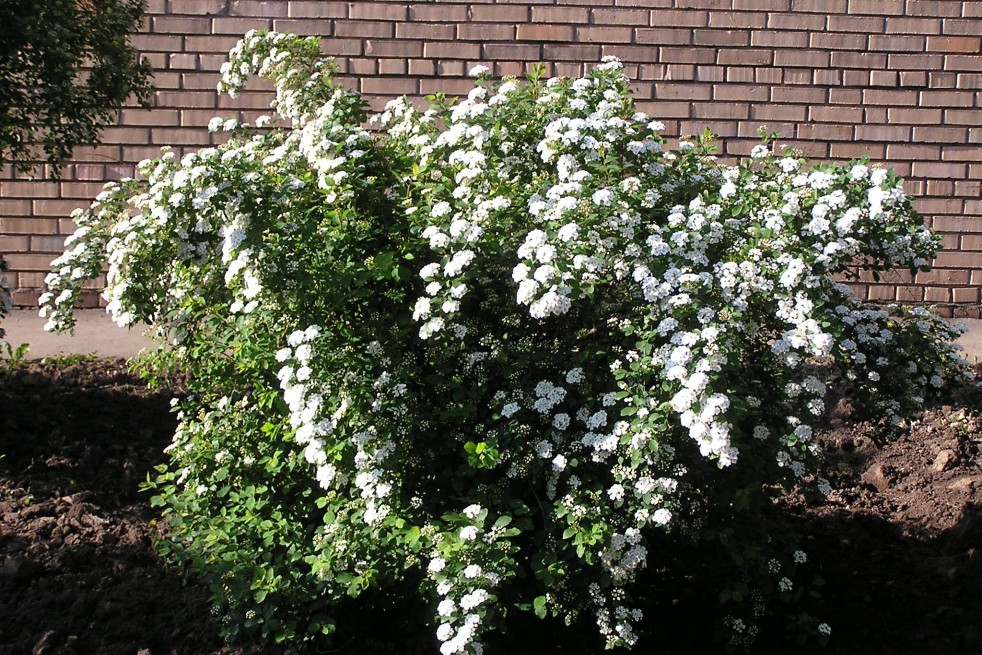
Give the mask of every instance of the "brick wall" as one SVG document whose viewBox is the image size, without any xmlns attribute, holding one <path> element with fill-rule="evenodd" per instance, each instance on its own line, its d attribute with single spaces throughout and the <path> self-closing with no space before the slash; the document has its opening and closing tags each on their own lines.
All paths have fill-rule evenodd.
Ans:
<svg viewBox="0 0 982 655">
<path fill-rule="evenodd" d="M 936 259 L 934 271 L 912 278 L 904 273 L 855 285 L 858 293 L 872 299 L 937 303 L 949 314 L 979 318 L 982 263 L 982 1 L 934 0 L 595 0 L 356 2 L 305 0 L 152 0 L 145 30 L 134 40 L 156 68 L 154 110 L 123 109 L 119 125 L 107 130 L 100 146 L 81 149 L 59 182 L 18 179 L 7 169 L 0 171 L 0 246 L 13 270 L 16 304 L 34 305 L 48 264 L 74 227 L 66 217 L 76 206 L 87 205 L 105 180 L 133 174 L 133 163 L 156 154 L 164 144 L 191 150 L 211 142 L 205 126 L 213 114 L 253 119 L 269 104 L 268 90 L 261 87 L 234 100 L 216 95 L 217 72 L 228 50 L 248 28 L 266 28 L 324 36 L 324 50 L 336 56 L 346 84 L 367 94 L 377 108 L 393 95 L 464 94 L 472 86 L 464 74 L 476 63 L 490 64 L 497 75 L 521 74 L 531 62 L 545 62 L 551 74 L 578 75 L 606 54 L 622 58 L 642 109 L 666 123 L 670 135 L 695 134 L 707 127 L 721 135 L 722 153 L 730 158 L 748 153 L 760 124 L 777 131 L 812 158 L 843 160 L 866 154 L 905 175 L 918 208 L 942 236 L 946 250 Z M 88 304 L 99 303 L 94 289 Z"/>
</svg>

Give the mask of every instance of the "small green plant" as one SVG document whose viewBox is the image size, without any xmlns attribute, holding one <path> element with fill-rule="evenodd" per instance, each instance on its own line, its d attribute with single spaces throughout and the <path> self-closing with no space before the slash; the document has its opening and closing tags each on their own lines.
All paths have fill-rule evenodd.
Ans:
<svg viewBox="0 0 982 655">
<path fill-rule="evenodd" d="M 109 183 L 90 210 L 72 215 L 80 227 L 51 271 L 44 311 L 52 328 L 66 329 L 83 280 L 98 275 L 108 260 L 108 307 L 118 324 L 147 321 L 166 345 L 147 360 L 150 367 L 188 371 L 189 396 L 175 403 L 180 422 L 166 464 L 149 484 L 172 532 L 161 548 L 209 578 L 226 635 L 315 649 L 372 615 L 431 625 L 443 655 L 480 652 L 521 614 L 596 625 L 597 647 L 632 647 L 644 633 L 672 630 L 651 601 L 645 572 L 679 569 L 678 585 L 694 577 L 718 586 L 718 622 L 734 645 L 748 646 L 765 614 L 808 597 L 795 577 L 808 559 L 792 538 L 762 521 L 777 495 L 795 485 L 827 493 L 830 485 L 816 475 L 816 439 L 828 384 L 847 378 L 870 407 L 892 422 L 964 373 L 945 323 L 924 309 L 869 306 L 836 280 L 855 270 L 926 269 L 938 246 L 893 174 L 862 161 L 810 167 L 797 154 L 776 149 L 771 134 L 735 167 L 716 161 L 711 133 L 669 149 L 660 123 L 636 110 L 620 62 L 609 58 L 581 79 L 493 80 L 478 66 L 475 88 L 459 103 L 438 97 L 423 111 L 404 99 L 391 102 L 368 133 L 365 99 L 337 84 L 316 40 L 251 32 L 232 50 L 219 87 L 234 96 L 255 73 L 274 80 L 281 130 L 216 118 L 209 128 L 229 132 L 227 143 L 178 158 L 170 151 L 140 166 L 144 179 Z M 798 611 L 814 639 L 825 639 L 830 628 Z"/>
<path fill-rule="evenodd" d="M 15 346 L 5 340 L 0 339 L 0 380 L 8 380 L 13 373 L 24 361 L 29 351 L 29 344 L 25 343 Z"/>
<path fill-rule="evenodd" d="M 99 360 L 99 356 L 94 352 L 90 353 L 70 353 L 47 356 L 40 360 L 42 365 L 48 367 L 63 367 L 74 366 L 85 363 L 90 363 Z"/>
</svg>

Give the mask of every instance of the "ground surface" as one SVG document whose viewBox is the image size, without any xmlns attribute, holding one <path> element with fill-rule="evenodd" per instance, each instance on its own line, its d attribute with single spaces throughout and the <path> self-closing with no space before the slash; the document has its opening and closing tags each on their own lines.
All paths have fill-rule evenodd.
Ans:
<svg viewBox="0 0 982 655">
<path fill-rule="evenodd" d="M 150 392 L 118 362 L 93 361 L 44 366 L 36 363 L 17 371 L 0 389 L 0 655 L 75 653 L 211 655 L 234 652 L 223 647 L 209 615 L 205 591 L 199 586 L 185 585 L 182 576 L 155 556 L 150 537 L 158 531 L 147 497 L 138 491 L 138 485 L 160 461 L 174 427 L 167 394 Z M 783 511 L 807 536 L 808 548 L 826 580 L 820 614 L 835 630 L 827 648 L 768 647 L 767 653 L 976 655 L 982 652 L 982 425 L 982 393 L 971 389 L 949 405 L 930 409 L 900 440 L 878 448 L 872 426 L 842 421 L 824 436 L 837 489 L 825 506 L 811 506 L 796 497 L 787 498 Z M 723 652 L 723 648 L 692 643 L 692 653 Z"/>
</svg>

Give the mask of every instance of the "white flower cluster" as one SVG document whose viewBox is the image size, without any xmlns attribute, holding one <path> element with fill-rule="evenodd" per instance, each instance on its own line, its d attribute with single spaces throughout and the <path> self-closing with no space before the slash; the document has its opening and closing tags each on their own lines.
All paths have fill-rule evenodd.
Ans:
<svg viewBox="0 0 982 655">
<path fill-rule="evenodd" d="M 489 530 L 484 529 L 488 511 L 479 505 L 473 504 L 465 507 L 461 514 L 468 522 L 459 529 L 456 539 L 449 538 L 459 545 L 451 559 L 438 553 L 428 562 L 427 573 L 441 599 L 437 605 L 437 638 L 441 642 L 440 651 L 442 655 L 466 654 L 479 655 L 485 651 L 480 636 L 490 627 L 484 623 L 485 606 L 495 601 L 494 590 L 503 581 L 502 573 L 494 568 L 492 554 L 500 544 L 501 521 Z"/>
</svg>

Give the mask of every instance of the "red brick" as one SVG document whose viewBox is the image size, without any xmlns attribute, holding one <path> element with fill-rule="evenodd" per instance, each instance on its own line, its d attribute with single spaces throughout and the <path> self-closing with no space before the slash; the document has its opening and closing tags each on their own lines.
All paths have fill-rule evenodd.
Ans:
<svg viewBox="0 0 982 655">
<path fill-rule="evenodd" d="M 857 124 L 863 121 L 863 109 L 860 107 L 843 107 L 823 105 L 812 105 L 808 107 L 808 120 L 812 122 L 825 123 L 841 123 L 845 122 L 850 123 Z"/>
<path fill-rule="evenodd" d="M 927 86 L 932 89 L 954 89 L 957 85 L 958 74 L 953 72 L 945 72 L 933 71 L 928 74 L 928 81 Z"/>
<path fill-rule="evenodd" d="M 922 71 L 900 71 L 899 73 L 900 77 L 899 84 L 904 87 L 920 87 L 927 86 L 928 82 L 928 76 L 926 72 Z"/>
<path fill-rule="evenodd" d="M 348 68 L 346 73 L 362 77 L 369 76 L 373 76 L 377 74 L 377 59 L 359 59 L 350 59 L 348 62 Z"/>
<path fill-rule="evenodd" d="M 898 106 L 914 106 L 918 105 L 918 93 L 914 90 L 909 90 L 865 89 L 862 94 L 862 100 L 864 104 Z"/>
<path fill-rule="evenodd" d="M 876 16 L 887 15 L 904 15 L 904 0 L 849 0 L 848 7 L 849 14 L 868 14 Z"/>
<path fill-rule="evenodd" d="M 676 28 L 638 28 L 633 31 L 635 31 L 637 43 L 642 44 L 665 45 L 683 45 L 692 43 L 692 30 Z"/>
<path fill-rule="evenodd" d="M 982 73 L 958 73 L 956 79 L 956 87 L 960 89 L 975 90 L 982 88 Z"/>
<path fill-rule="evenodd" d="M 169 14 L 211 15 L 225 14 L 228 8 L 228 0 L 169 0 Z"/>
<path fill-rule="evenodd" d="M 969 53 L 978 53 L 982 45 L 982 41 L 979 37 L 963 36 L 929 36 L 926 40 L 926 50 L 931 51 Z"/>
<path fill-rule="evenodd" d="M 955 0 L 907 0 L 907 5 L 906 10 L 908 15 L 915 16 L 933 16 L 956 17 L 960 15 L 963 6 L 967 12 L 970 6 L 978 3 L 972 0 L 966 3 Z"/>
<path fill-rule="evenodd" d="M 766 87 L 735 84 L 723 84 L 713 86 L 713 99 L 724 102 L 749 102 L 760 103 L 767 102 L 769 97 L 769 91 Z"/>
<path fill-rule="evenodd" d="M 575 27 L 576 40 L 580 42 L 615 43 L 630 43 L 633 41 L 634 31 L 631 27 L 600 27 L 593 26 L 589 27 Z M 644 43 L 644 41 L 639 40 L 638 43 Z"/>
<path fill-rule="evenodd" d="M 530 12 L 528 7 L 520 6 L 474 4 L 469 7 L 467 19 L 480 22 L 495 22 L 522 23 L 530 20 Z M 439 10 L 447 5 L 442 4 L 434 6 L 434 10 Z M 435 20 L 441 20 L 437 11 Z"/>
<path fill-rule="evenodd" d="M 722 139 L 729 139 L 738 136 L 739 123 L 735 121 L 714 121 L 711 127 L 711 131 Z M 691 136 L 701 134 L 707 127 L 704 122 L 688 121 L 681 121 L 679 125 L 679 134 Z"/>
<path fill-rule="evenodd" d="M 884 107 L 864 107 L 863 112 L 864 117 L 861 122 L 868 124 L 885 124 L 888 120 L 888 109 Z"/>
<path fill-rule="evenodd" d="M 900 74 L 896 71 L 873 70 L 869 74 L 869 85 L 875 87 L 880 87 L 895 88 L 899 86 Z"/>
<path fill-rule="evenodd" d="M 955 180 L 955 195 L 961 198 L 967 197 L 970 198 L 979 198 L 982 194 L 982 181 L 964 180 Z"/>
<path fill-rule="evenodd" d="M 978 126 L 982 125 L 982 113 L 979 109 L 967 110 L 950 109 L 944 111 L 944 125 L 965 125 Z"/>
<path fill-rule="evenodd" d="M 457 31 L 458 26 L 451 24 L 425 23 L 414 22 L 405 22 L 401 23 L 397 23 L 395 27 L 396 39 L 419 39 L 442 40 L 451 40 L 455 38 L 461 38 Z"/>
<path fill-rule="evenodd" d="M 751 32 L 751 46 L 760 47 L 799 48 L 807 47 L 809 40 L 808 32 L 784 31 L 764 30 Z"/>
<path fill-rule="evenodd" d="M 721 71 L 723 80 L 717 78 L 713 81 L 742 82 L 753 82 L 754 78 L 754 69 L 749 67 L 732 67 L 728 68 L 716 67 L 712 67 Z"/>
<path fill-rule="evenodd" d="M 954 71 L 969 71 L 973 72 L 982 71 L 982 56 L 973 56 L 949 55 L 944 57 L 944 66 L 945 70 Z"/>
<path fill-rule="evenodd" d="M 843 72 L 838 70 L 830 69 L 819 69 L 814 71 L 813 72 L 813 83 L 820 86 L 837 86 L 843 83 Z"/>
<path fill-rule="evenodd" d="M 133 46 L 145 54 L 153 52 L 158 52 L 171 53 L 183 51 L 183 36 L 168 34 L 154 35 L 156 34 L 137 34 L 132 39 Z"/>
<path fill-rule="evenodd" d="M 957 179 L 964 178 L 968 168 L 963 164 L 953 163 L 946 163 L 930 161 L 914 161 L 912 171 L 914 176 L 923 177 L 934 179 Z"/>
<path fill-rule="evenodd" d="M 207 36 L 189 36 L 185 37 L 185 49 L 194 56 L 201 53 L 228 53 L 230 49 L 236 45 L 241 37 L 232 35 L 221 35 L 215 36 L 209 35 Z M 171 55 L 172 58 L 179 55 Z"/>
<path fill-rule="evenodd" d="M 901 54 L 897 53 L 888 55 L 888 60 L 887 67 L 896 70 L 941 70 L 944 66 L 945 57 L 938 54 Z"/>
<path fill-rule="evenodd" d="M 423 56 L 423 42 L 406 40 L 397 40 L 393 41 L 369 39 L 364 42 L 365 51 L 365 55 L 375 57 L 417 58 Z"/>
<path fill-rule="evenodd" d="M 885 158 L 885 146 L 879 144 L 857 143 L 847 141 L 845 142 L 838 142 L 830 144 L 830 149 L 829 158 L 835 160 L 844 160 L 855 159 L 866 157 L 876 160 Z"/>
<path fill-rule="evenodd" d="M 888 159 L 899 160 L 903 159 L 920 160 L 936 160 L 940 157 L 941 148 L 938 146 L 902 143 L 898 144 L 887 144 L 886 154 Z"/>
<path fill-rule="evenodd" d="M 825 89 L 808 86 L 776 86 L 771 88 L 771 101 L 777 103 L 804 104 L 820 104 L 826 102 L 827 98 L 827 93 Z"/>
<path fill-rule="evenodd" d="M 776 11 L 790 11 L 792 6 L 792 0 L 733 0 L 733 8 L 739 10 Z"/>
<path fill-rule="evenodd" d="M 924 301 L 932 303 L 951 303 L 951 289 L 946 287 L 924 287 Z"/>
<path fill-rule="evenodd" d="M 650 16 L 648 10 L 641 10 L 618 8 L 604 9 L 596 8 L 591 11 L 593 23 L 599 25 L 623 25 L 640 26 L 649 24 Z M 533 16 L 536 14 L 533 9 Z"/>
<path fill-rule="evenodd" d="M 684 102 L 667 102 L 660 101 L 648 103 L 639 103 L 638 108 L 643 111 L 661 120 L 666 121 L 670 119 L 688 118 L 691 114 L 691 104 Z M 671 130 L 667 123 L 665 134 L 670 135 L 678 132 Z"/>
<path fill-rule="evenodd" d="M 343 18 L 348 16 L 348 3 L 317 0 L 289 0 L 287 16 L 294 18 Z"/>
<path fill-rule="evenodd" d="M 385 95 L 391 97 L 405 94 L 410 95 L 415 94 L 420 91 L 419 87 L 419 83 L 416 79 L 401 77 L 387 77 L 376 76 L 372 77 L 367 77 L 362 79 L 362 93 Z"/>
<path fill-rule="evenodd" d="M 828 23 L 827 29 L 832 32 L 852 32 L 866 34 L 882 33 L 884 31 L 885 19 L 878 14 L 873 16 L 863 16 L 848 14 L 835 15 L 831 14 L 827 17 Z"/>
<path fill-rule="evenodd" d="M 231 4 L 229 10 L 230 15 L 235 16 L 264 17 L 286 17 L 288 14 L 288 9 L 289 3 L 282 0 L 231 0 Z"/>
<path fill-rule="evenodd" d="M 409 8 L 407 4 L 383 2 L 376 0 L 372 2 L 352 2 L 349 7 L 348 17 L 354 19 L 384 20 L 395 21 L 403 21 L 408 20 L 409 14 Z"/>
<path fill-rule="evenodd" d="M 913 127 L 913 141 L 921 143 L 963 143 L 967 141 L 968 130 L 966 128 L 950 127 L 920 126 Z"/>
<path fill-rule="evenodd" d="M 775 60 L 777 53 L 771 50 L 745 47 L 738 48 L 721 48 L 716 58 L 716 63 L 726 66 L 729 65 L 746 65 L 761 66 L 778 65 Z"/>
<path fill-rule="evenodd" d="M 732 0 L 676 0 L 675 6 L 680 9 L 698 9 L 721 10 L 730 9 Z"/>
<path fill-rule="evenodd" d="M 760 29 L 765 27 L 767 23 L 767 14 L 757 12 L 735 11 L 731 12 L 725 11 L 713 12 L 709 15 L 709 26 L 713 28 L 749 28 Z"/>
<path fill-rule="evenodd" d="M 857 140 L 865 142 L 888 142 L 909 141 L 911 133 L 911 127 L 902 125 L 857 125 L 855 129 L 855 136 Z"/>
<path fill-rule="evenodd" d="M 654 85 L 654 98 L 660 100 L 709 100 L 712 96 L 712 87 L 704 84 L 690 83 L 663 83 L 659 82 Z"/>
<path fill-rule="evenodd" d="M 895 17 L 891 16 L 886 19 L 886 32 L 890 34 L 916 34 L 920 35 L 933 34 L 939 34 L 941 31 L 941 20 L 937 18 L 921 18 Z"/>
<path fill-rule="evenodd" d="M 926 107 L 971 107 L 974 103 L 974 93 L 967 91 L 922 91 L 920 94 L 920 105 Z"/>
<path fill-rule="evenodd" d="M 718 30 L 698 28 L 693 31 L 693 44 L 700 46 L 748 46 L 750 42 L 750 36 L 748 31 L 744 30 Z"/>
<path fill-rule="evenodd" d="M 982 35 L 982 22 L 975 20 L 966 20 L 945 18 L 942 22 L 942 31 L 944 34 L 965 35 Z"/>
<path fill-rule="evenodd" d="M 519 60 L 536 61 L 543 59 L 541 45 L 506 43 L 499 44 L 485 44 L 482 49 L 484 58 L 494 61 L 515 59 Z"/>
<path fill-rule="evenodd" d="M 535 6 L 531 8 L 531 21 L 538 23 L 561 23 L 586 24 L 590 23 L 590 12 L 589 8 L 583 8 L 564 6 L 557 7 L 543 6 Z M 647 16 L 645 20 L 639 24 L 647 24 Z M 594 21 L 596 23 L 601 24 L 607 21 Z"/>
<path fill-rule="evenodd" d="M 604 46 L 603 53 L 618 56 L 622 53 L 631 56 L 633 61 L 656 61 L 673 64 L 715 64 L 716 53 L 711 49 L 705 48 L 688 48 L 669 46 L 657 48 L 622 46 Z"/>
<path fill-rule="evenodd" d="M 390 22 L 377 22 L 340 20 L 335 23 L 335 34 L 342 37 L 383 38 L 392 38 L 394 35 L 394 23 Z"/>
<path fill-rule="evenodd" d="M 650 26 L 664 28 L 671 26 L 671 28 L 688 27 L 703 27 L 708 25 L 709 16 L 708 12 L 702 11 L 655 10 L 651 10 Z"/>
<path fill-rule="evenodd" d="M 830 53 L 822 50 L 806 49 L 792 49 L 790 50 L 778 50 L 773 53 L 775 66 L 788 67 L 824 68 L 829 66 L 830 60 Z"/>
<path fill-rule="evenodd" d="M 978 303 L 980 300 L 980 289 L 977 287 L 952 288 L 952 299 L 954 303 Z M 977 255 L 976 262 L 980 259 Z"/>
<path fill-rule="evenodd" d="M 210 19 L 202 17 L 176 16 L 155 16 L 150 19 L 151 31 L 156 34 L 172 33 L 181 35 L 190 34 L 208 34 L 211 30 Z"/>
<path fill-rule="evenodd" d="M 546 43 L 542 47 L 544 60 L 552 61 L 598 62 L 601 58 L 602 47 L 598 45 L 581 45 L 577 44 L 569 45 L 565 45 Z M 632 58 L 626 56 L 622 57 L 625 61 L 632 61 Z M 606 55 L 606 48 L 609 46 L 605 46 L 603 51 Z"/>
<path fill-rule="evenodd" d="M 783 71 L 779 68 L 769 68 L 759 67 L 755 69 L 755 80 L 757 83 L 769 85 L 780 84 L 784 81 Z"/>
<path fill-rule="evenodd" d="M 921 52 L 925 50 L 925 45 L 926 39 L 924 36 L 912 35 L 883 35 L 873 34 L 869 36 L 869 49 L 876 51 L 901 52 Z"/>
<path fill-rule="evenodd" d="M 273 20 L 273 29 L 276 31 L 286 32 L 306 36 L 310 36 L 329 37 L 333 35 L 335 21 L 329 19 L 293 18 L 277 18 Z"/>
<path fill-rule="evenodd" d="M 891 123 L 902 123 L 932 125 L 936 125 L 941 124 L 942 110 L 938 109 L 920 108 L 898 108 L 892 107 L 888 109 L 889 119 Z"/>
<path fill-rule="evenodd" d="M 451 22 L 459 22 L 469 20 L 481 20 L 478 16 L 482 14 L 483 5 L 474 5 L 473 17 L 471 17 L 467 5 L 451 5 L 444 2 L 439 3 L 419 4 L 409 5 L 409 20 L 416 21 L 440 23 Z M 489 20 L 495 21 L 500 20 L 510 22 L 528 20 L 528 10 L 520 7 L 510 7 L 497 4 L 494 8 L 501 11 L 502 17 L 497 19 L 493 17 Z M 512 11 L 517 9 L 521 18 L 513 18 L 509 17 Z"/>
<path fill-rule="evenodd" d="M 768 104 L 756 104 L 751 107 L 751 121 L 769 121 L 784 120 L 788 121 L 801 122 L 805 121 L 807 107 L 796 105 L 783 105 L 767 103 Z"/>
<path fill-rule="evenodd" d="M 32 216 L 28 218 L 17 218 L 9 216 L 0 215 L 0 232 L 10 235 L 15 234 L 58 234 L 58 221 L 50 218 L 46 218 L 42 216 Z"/>
<path fill-rule="evenodd" d="M 248 31 L 252 29 L 260 30 L 265 29 L 270 29 L 273 23 L 271 18 L 224 17 L 216 17 L 211 20 L 212 29 L 210 33 L 218 35 L 225 34 L 240 37 Z"/>
<path fill-rule="evenodd" d="M 424 42 L 423 56 L 452 59 L 476 59 L 480 58 L 481 48 L 478 44 L 455 42 Z"/>
<path fill-rule="evenodd" d="M 572 26 L 567 25 L 523 24 L 517 27 L 517 40 L 524 41 L 555 41 L 570 42 L 573 40 L 574 30 Z"/>
<path fill-rule="evenodd" d="M 693 103 L 693 116 L 698 119 L 716 119 L 720 118 L 729 119 L 741 119 L 746 120 L 749 116 L 749 106 L 745 104 L 731 103 L 724 104 L 711 102 L 709 103 Z"/>
<path fill-rule="evenodd" d="M 866 51 L 868 37 L 863 34 L 820 32 L 815 33 L 811 33 L 809 41 L 812 48 L 824 49 L 833 51 L 833 55 L 846 50 Z"/>
</svg>

